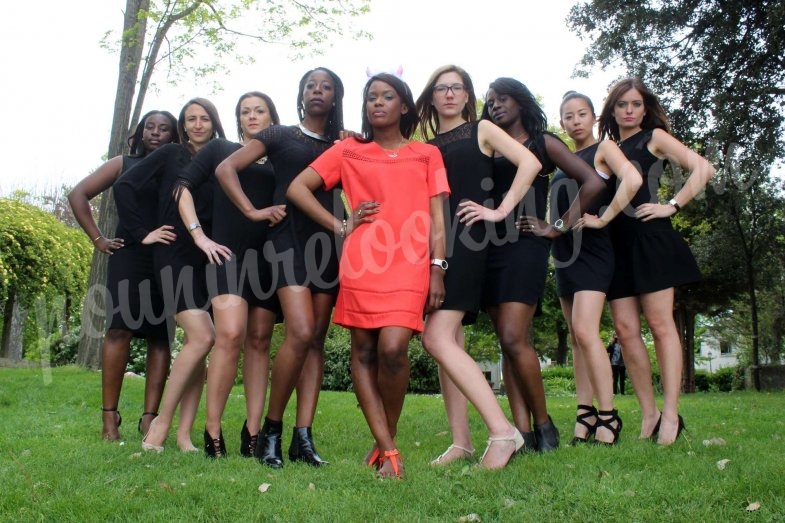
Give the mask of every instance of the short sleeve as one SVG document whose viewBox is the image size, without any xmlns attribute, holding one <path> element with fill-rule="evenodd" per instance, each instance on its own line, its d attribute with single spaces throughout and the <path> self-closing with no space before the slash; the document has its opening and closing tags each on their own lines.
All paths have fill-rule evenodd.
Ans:
<svg viewBox="0 0 785 523">
<path fill-rule="evenodd" d="M 341 183 L 342 163 L 343 153 L 346 147 L 346 143 L 354 140 L 343 140 L 328 149 L 314 160 L 310 165 L 319 175 L 322 178 L 325 190 L 329 190 L 335 187 Z"/>
<path fill-rule="evenodd" d="M 448 196 L 451 192 L 448 183 L 446 170 L 441 153 L 437 147 L 429 145 L 430 151 L 429 155 L 427 179 L 428 183 L 429 197 L 432 197 L 444 194 Z"/>
</svg>

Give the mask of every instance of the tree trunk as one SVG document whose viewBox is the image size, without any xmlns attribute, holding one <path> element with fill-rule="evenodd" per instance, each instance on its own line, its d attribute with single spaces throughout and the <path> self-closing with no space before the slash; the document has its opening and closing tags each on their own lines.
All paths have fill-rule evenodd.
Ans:
<svg viewBox="0 0 785 523">
<path fill-rule="evenodd" d="M 2 349 L 0 353 L 5 358 L 15 361 L 20 361 L 23 356 L 23 327 L 27 314 L 27 310 L 20 306 L 18 301 L 15 298 L 15 292 L 10 292 L 4 307 L 3 333 L 2 338 Z"/>
<path fill-rule="evenodd" d="M 557 334 L 558 342 L 556 358 L 556 364 L 563 366 L 567 364 L 567 357 L 569 350 L 568 337 L 569 339 L 569 332 L 564 322 L 557 322 Z"/>
<path fill-rule="evenodd" d="M 695 325 L 695 312 L 686 304 L 682 302 L 678 304 L 674 313 L 682 347 L 683 362 L 682 391 L 685 393 L 695 393 L 695 387 L 694 329 Z"/>
<path fill-rule="evenodd" d="M 122 154 L 127 146 L 127 137 L 134 122 L 129 122 L 132 111 L 135 88 L 143 53 L 147 16 L 139 17 L 139 12 L 149 10 L 149 0 L 127 0 L 123 26 L 123 37 L 119 65 L 118 78 L 112 126 L 108 154 L 109 158 Z M 85 302 L 82 315 L 82 331 L 78 347 L 77 364 L 96 369 L 100 366 L 100 356 L 101 336 L 94 335 L 104 330 L 105 315 L 102 301 L 103 293 L 92 291 L 106 285 L 107 265 L 108 257 L 96 250 L 93 256 Z M 103 193 L 99 210 L 98 228 L 107 236 L 113 236 L 117 226 L 118 218 L 112 190 Z"/>
</svg>

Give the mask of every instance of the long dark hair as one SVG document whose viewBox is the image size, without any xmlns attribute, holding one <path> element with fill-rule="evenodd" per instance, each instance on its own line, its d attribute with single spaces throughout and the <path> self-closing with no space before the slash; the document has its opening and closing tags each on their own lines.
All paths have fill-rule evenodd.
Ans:
<svg viewBox="0 0 785 523">
<path fill-rule="evenodd" d="M 423 138 L 435 136 L 439 131 L 439 125 L 438 114 L 432 103 L 433 99 L 433 90 L 439 77 L 444 74 L 453 72 L 458 74 L 461 78 L 466 91 L 469 94 L 467 102 L 462 111 L 462 117 L 469 122 L 477 120 L 476 107 L 476 97 L 472 81 L 470 75 L 462 68 L 456 65 L 449 64 L 438 68 L 433 72 L 416 102 L 416 111 L 419 117 L 419 125 Z"/>
<path fill-rule="evenodd" d="M 409 139 L 414 132 L 417 126 L 418 120 L 412 91 L 406 83 L 395 75 L 387 73 L 380 73 L 369 78 L 363 90 L 362 122 L 362 126 L 361 130 L 364 138 L 369 141 L 373 140 L 373 129 L 367 115 L 366 102 L 371 84 L 375 81 L 381 81 L 391 86 L 396 92 L 401 99 L 402 105 L 409 109 L 406 113 L 401 115 L 400 124 L 400 131 L 404 138 Z"/>
<path fill-rule="evenodd" d="M 331 78 L 334 84 L 334 95 L 333 104 L 330 111 L 327 124 L 325 130 L 325 137 L 331 141 L 338 139 L 340 131 L 344 130 L 343 115 L 343 107 L 344 87 L 342 82 L 336 73 L 324 67 L 318 67 L 306 72 L 300 79 L 297 100 L 297 114 L 301 123 L 304 119 L 303 93 L 308 77 L 313 73 L 317 71 L 322 71 L 328 74 Z"/>
<path fill-rule="evenodd" d="M 216 108 L 213 103 L 206 99 L 198 97 L 188 100 L 181 110 L 178 120 L 178 131 L 182 139 L 187 140 L 187 134 L 185 128 L 185 114 L 188 107 L 195 104 L 201 106 L 207 113 L 212 123 L 213 132 L 211 139 L 216 137 L 225 138 L 225 133 L 223 128 Z"/>
<path fill-rule="evenodd" d="M 155 115 L 161 115 L 165 117 L 169 120 L 171 129 L 171 139 L 169 143 L 180 143 L 180 136 L 178 130 L 178 123 L 174 115 L 167 111 L 161 110 L 152 110 L 142 116 L 133 134 L 129 137 L 127 141 L 130 151 L 128 156 L 135 157 L 143 157 L 149 152 L 145 147 L 143 140 L 144 129 L 148 118 Z"/>
<path fill-rule="evenodd" d="M 268 108 L 272 123 L 274 125 L 280 124 L 280 119 L 276 108 L 270 96 L 259 91 L 250 91 L 241 95 L 237 102 L 235 109 L 236 122 L 239 141 L 241 142 L 245 139 L 240 121 L 241 105 L 246 98 L 256 97 L 263 99 Z"/>
<path fill-rule="evenodd" d="M 541 106 L 537 103 L 536 99 L 529 89 L 521 82 L 515 79 L 507 77 L 500 77 L 495 80 L 489 85 L 489 89 L 493 89 L 498 95 L 504 95 L 512 97 L 521 107 L 520 112 L 521 121 L 525 131 L 532 138 L 542 134 L 547 130 L 547 118 Z M 493 121 L 490 114 L 490 110 L 486 101 L 483 108 L 482 115 L 482 119 Z"/>
<path fill-rule="evenodd" d="M 644 130 L 659 128 L 670 133 L 670 123 L 656 95 L 638 78 L 630 77 L 619 81 L 612 87 L 605 101 L 599 120 L 600 141 L 607 136 L 616 141 L 620 141 L 619 128 L 614 116 L 614 108 L 621 97 L 631 89 L 635 89 L 642 95 L 645 112 L 641 125 Z"/>
</svg>

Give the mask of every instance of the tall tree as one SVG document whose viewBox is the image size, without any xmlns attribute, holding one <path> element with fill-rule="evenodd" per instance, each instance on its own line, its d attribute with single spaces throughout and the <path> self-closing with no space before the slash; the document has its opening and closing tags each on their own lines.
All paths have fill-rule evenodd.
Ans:
<svg viewBox="0 0 785 523">
<path fill-rule="evenodd" d="M 345 20 L 369 12 L 369 0 L 158 0 L 126 0 L 122 31 L 119 43 L 118 80 L 108 153 L 110 158 L 123 153 L 127 146 L 125 141 L 141 115 L 145 97 L 156 71 L 164 67 L 170 79 L 178 80 L 189 71 L 201 79 L 226 69 L 226 56 L 233 56 L 235 60 L 253 62 L 253 56 L 237 56 L 238 42 L 250 40 L 263 44 L 283 44 L 298 55 L 304 51 L 317 52 L 330 34 L 342 34 L 353 29 L 351 25 L 345 25 Z M 101 293 L 88 292 L 82 316 L 83 334 L 80 341 L 77 360 L 80 365 L 97 368 L 100 364 L 99 351 L 104 319 Z M 117 227 L 117 213 L 110 190 L 101 198 L 98 227 L 108 234 Z M 88 289 L 106 282 L 107 258 L 96 252 L 92 260 Z M 112 38 L 109 32 L 103 44 L 112 48 Z M 365 36 L 360 30 L 354 36 Z M 249 29 L 249 20 L 255 21 Z"/>
</svg>

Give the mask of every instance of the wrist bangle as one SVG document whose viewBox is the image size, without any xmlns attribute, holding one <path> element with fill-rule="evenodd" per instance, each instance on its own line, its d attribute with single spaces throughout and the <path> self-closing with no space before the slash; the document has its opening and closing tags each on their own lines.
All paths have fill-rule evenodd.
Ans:
<svg viewBox="0 0 785 523">
<path fill-rule="evenodd" d="M 347 220 L 345 218 L 343 221 L 342 219 L 342 223 L 339 233 L 342 239 L 346 237 L 347 224 Z"/>
<path fill-rule="evenodd" d="M 93 244 L 94 243 L 98 240 L 104 236 L 100 235 L 96 237 L 97 238 L 92 239 Z"/>
<path fill-rule="evenodd" d="M 671 198 L 668 203 L 673 206 L 676 210 L 676 213 L 680 212 L 682 208 L 680 204 L 674 199 L 676 198 Z"/>
<path fill-rule="evenodd" d="M 194 223 L 189 224 L 188 229 L 189 232 L 191 232 L 198 228 L 202 228 L 201 227 L 200 223 L 196 222 Z"/>
</svg>

